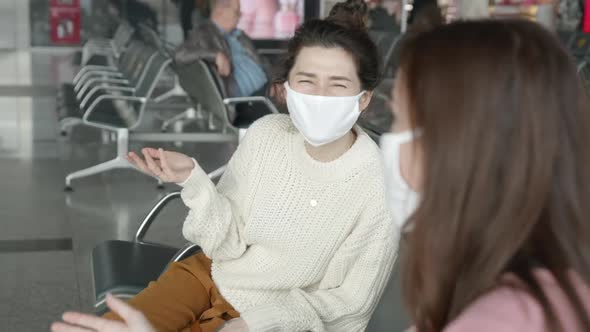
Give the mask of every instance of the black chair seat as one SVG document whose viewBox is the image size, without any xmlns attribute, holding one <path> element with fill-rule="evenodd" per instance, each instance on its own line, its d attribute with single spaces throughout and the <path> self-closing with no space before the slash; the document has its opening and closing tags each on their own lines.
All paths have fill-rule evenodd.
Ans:
<svg viewBox="0 0 590 332">
<path fill-rule="evenodd" d="M 110 100 L 108 100 L 99 104 L 98 105 L 95 112 L 89 116 L 89 120 L 119 128 L 123 128 L 127 127 L 129 122 L 132 122 L 136 119 L 132 118 L 126 119 L 122 114 L 122 110 L 118 109 L 116 105 Z M 77 103 L 67 103 L 64 99 L 58 103 L 58 117 L 60 121 L 67 118 L 82 118 L 83 115 Z"/>
<path fill-rule="evenodd" d="M 152 281 L 156 280 L 179 249 L 163 246 L 116 240 L 112 240 L 103 243 L 94 248 L 92 255 L 92 263 L 94 278 L 95 293 L 97 302 L 104 298 L 107 292 L 131 295 L 137 294 L 146 287 Z"/>
<path fill-rule="evenodd" d="M 75 95 L 74 88 L 74 84 L 70 83 L 63 83 L 58 91 L 58 97 L 64 105 L 65 104 L 69 105 L 72 104 L 77 104 L 76 93 Z"/>
<path fill-rule="evenodd" d="M 246 129 L 250 127 L 250 125 L 260 118 L 264 116 L 272 113 L 264 103 L 260 102 L 248 102 L 236 105 L 236 117 L 232 123 L 234 127 L 242 129 Z"/>
<path fill-rule="evenodd" d="M 105 66 L 110 65 L 109 56 L 104 55 L 100 55 L 94 54 L 96 55 L 91 56 L 89 60 L 87 61 L 85 65 L 92 65 Z M 78 63 L 80 63 L 81 57 L 80 58 L 80 59 Z"/>
</svg>

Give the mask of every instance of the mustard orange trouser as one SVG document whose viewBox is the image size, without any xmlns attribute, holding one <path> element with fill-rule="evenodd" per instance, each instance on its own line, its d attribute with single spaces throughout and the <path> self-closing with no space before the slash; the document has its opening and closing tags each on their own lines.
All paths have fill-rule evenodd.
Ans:
<svg viewBox="0 0 590 332">
<path fill-rule="evenodd" d="M 239 317 L 239 313 L 221 296 L 211 277 L 211 261 L 201 252 L 182 261 L 171 264 L 168 270 L 156 281 L 149 284 L 147 288 L 129 301 L 130 305 L 142 312 L 158 331 L 171 331 L 212 332 L 217 330 L 224 322 L 233 318 Z M 110 319 L 121 320 L 119 316 L 110 312 L 103 316 Z"/>
</svg>

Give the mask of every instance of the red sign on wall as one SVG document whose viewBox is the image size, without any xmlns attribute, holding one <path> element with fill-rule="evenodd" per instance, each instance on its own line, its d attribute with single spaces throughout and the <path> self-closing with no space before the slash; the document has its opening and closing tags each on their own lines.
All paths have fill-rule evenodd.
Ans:
<svg viewBox="0 0 590 332">
<path fill-rule="evenodd" d="M 586 0 L 585 3 L 585 9 L 583 27 L 584 32 L 589 33 L 590 33 L 590 0 Z"/>
<path fill-rule="evenodd" d="M 81 16 L 79 0 L 49 0 L 49 13 L 51 41 L 56 44 L 67 45 L 79 45 L 81 41 L 80 33 L 81 27 Z"/>
</svg>

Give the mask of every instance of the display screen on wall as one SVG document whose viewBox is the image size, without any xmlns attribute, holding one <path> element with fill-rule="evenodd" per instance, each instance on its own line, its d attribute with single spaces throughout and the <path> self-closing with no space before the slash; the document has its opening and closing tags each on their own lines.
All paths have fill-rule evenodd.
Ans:
<svg viewBox="0 0 590 332">
<path fill-rule="evenodd" d="M 305 9 L 304 6 L 304 0 L 240 0 L 241 10 L 241 17 L 238 27 L 243 30 L 253 39 L 288 39 L 292 37 L 297 27 L 303 22 Z"/>
</svg>

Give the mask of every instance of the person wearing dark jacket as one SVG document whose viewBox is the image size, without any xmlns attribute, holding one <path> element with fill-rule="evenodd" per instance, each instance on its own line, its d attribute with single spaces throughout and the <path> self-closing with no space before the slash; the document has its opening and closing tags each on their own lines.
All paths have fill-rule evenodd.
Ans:
<svg viewBox="0 0 590 332">
<path fill-rule="evenodd" d="M 209 20 L 204 20 L 191 30 L 188 40 L 179 47 L 175 53 L 175 60 L 178 65 L 187 64 L 199 59 L 215 64 L 219 74 L 223 78 L 227 93 L 232 97 L 259 95 L 264 94 L 268 80 L 261 58 L 258 54 L 251 39 L 241 30 L 237 29 L 240 13 L 240 7 L 239 0 L 214 0 L 212 4 L 211 16 Z"/>
<path fill-rule="evenodd" d="M 199 19 L 203 19 L 209 17 L 209 1 L 205 0 L 172 0 L 173 3 L 178 7 L 180 24 L 183 30 L 184 40 L 188 39 L 190 31 L 191 31 L 194 25 L 194 16 L 197 15 Z"/>
<path fill-rule="evenodd" d="M 149 5 L 143 2 L 136 0 L 109 0 L 109 3 L 113 9 L 117 12 L 120 17 L 128 21 L 132 27 L 137 27 L 141 24 L 144 24 L 157 31 L 158 23 L 157 12 Z"/>
</svg>

